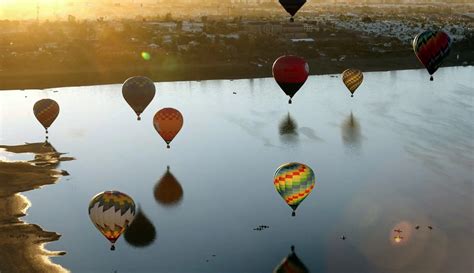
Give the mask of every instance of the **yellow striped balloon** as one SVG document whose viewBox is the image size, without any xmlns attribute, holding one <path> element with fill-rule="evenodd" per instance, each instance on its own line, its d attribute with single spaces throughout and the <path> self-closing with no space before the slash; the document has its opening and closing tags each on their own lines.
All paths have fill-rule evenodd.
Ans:
<svg viewBox="0 0 474 273">
<path fill-rule="evenodd" d="M 280 166 L 276 171 L 274 175 L 274 186 L 277 191 L 285 201 L 293 210 L 292 216 L 295 216 L 295 211 L 299 205 L 312 191 L 315 185 L 315 174 L 311 168 L 304 164 L 292 162 L 294 163 L 287 163 Z"/>
<path fill-rule="evenodd" d="M 358 87 L 362 84 L 363 80 L 363 72 L 357 69 L 346 69 L 342 74 L 342 79 L 344 83 L 348 89 L 351 93 L 351 97 L 353 97 L 354 92 L 356 91 Z"/>
<path fill-rule="evenodd" d="M 55 120 L 59 114 L 60 109 L 58 103 L 55 101 L 51 99 L 43 99 L 38 101 L 34 104 L 33 111 L 35 116 L 45 129 L 47 134 L 48 133 L 48 129 Z"/>
</svg>

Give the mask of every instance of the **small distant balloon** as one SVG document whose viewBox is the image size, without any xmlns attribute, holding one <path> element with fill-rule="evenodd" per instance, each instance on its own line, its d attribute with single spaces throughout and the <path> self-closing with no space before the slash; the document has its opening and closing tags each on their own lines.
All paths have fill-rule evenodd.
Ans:
<svg viewBox="0 0 474 273">
<path fill-rule="evenodd" d="M 311 168 L 304 164 L 294 162 L 281 165 L 276 171 L 274 175 L 274 186 L 277 191 L 285 201 L 293 210 L 292 216 L 295 216 L 295 211 L 300 204 L 312 191 L 315 185 L 315 174 Z"/>
<path fill-rule="evenodd" d="M 142 120 L 140 116 L 153 99 L 155 95 L 156 91 L 154 83 L 151 79 L 141 76 L 137 76 L 127 79 L 123 84 L 122 89 L 122 93 L 125 100 L 130 106 L 136 114 L 138 120 Z"/>
<path fill-rule="evenodd" d="M 413 47 L 415 54 L 420 62 L 423 64 L 431 76 L 429 80 L 433 81 L 433 75 L 437 70 L 440 66 L 443 60 L 449 55 L 452 43 L 452 39 L 446 32 L 442 31 L 424 31 L 416 36 L 413 41 Z"/>
<path fill-rule="evenodd" d="M 274 63 L 272 69 L 273 76 L 276 81 L 283 91 L 290 97 L 289 104 L 293 103 L 292 102 L 292 98 L 305 83 L 309 75 L 309 66 L 307 62 L 302 58 L 296 56 L 290 55 L 286 55 L 278 58 Z"/>
<path fill-rule="evenodd" d="M 183 117 L 181 113 L 177 109 L 171 108 L 163 108 L 156 113 L 153 119 L 153 124 L 155 129 L 167 144 L 167 148 L 170 148 L 170 144 L 182 128 L 183 124 Z"/>
<path fill-rule="evenodd" d="M 363 74 L 361 70 L 351 68 L 346 70 L 342 73 L 342 80 L 343 82 L 351 93 L 351 97 L 353 97 L 355 92 L 360 85 L 362 84 L 363 80 Z"/>
<path fill-rule="evenodd" d="M 90 219 L 95 226 L 111 244 L 111 250 L 115 250 L 115 243 L 122 233 L 127 229 L 134 219 L 136 214 L 135 203 L 132 198 L 125 194 L 118 191 L 105 191 L 94 196 L 90 202 L 88 210 Z"/>
<path fill-rule="evenodd" d="M 57 102 L 51 99 L 44 99 L 37 101 L 34 105 L 33 110 L 34 114 L 37 119 L 45 129 L 47 134 L 48 133 L 48 129 L 56 119 L 58 117 L 60 110 L 60 108 Z"/>
<path fill-rule="evenodd" d="M 156 237 L 156 230 L 153 224 L 142 211 L 140 207 L 133 221 L 128 228 L 124 231 L 124 238 L 127 243 L 135 247 L 146 247 L 150 245 L 155 241 Z"/>
<path fill-rule="evenodd" d="M 144 60 L 149 61 L 151 58 L 151 54 L 147 52 L 141 52 L 141 56 Z"/>
<path fill-rule="evenodd" d="M 279 0 L 279 2 L 287 12 L 291 15 L 290 22 L 294 22 L 294 18 L 293 18 L 298 11 L 306 2 L 306 0 Z"/>
<path fill-rule="evenodd" d="M 154 189 L 154 196 L 156 201 L 160 204 L 164 206 L 173 206 L 179 204 L 183 197 L 183 190 L 179 182 L 171 172 L 169 165 L 165 173 L 158 182 Z"/>
</svg>

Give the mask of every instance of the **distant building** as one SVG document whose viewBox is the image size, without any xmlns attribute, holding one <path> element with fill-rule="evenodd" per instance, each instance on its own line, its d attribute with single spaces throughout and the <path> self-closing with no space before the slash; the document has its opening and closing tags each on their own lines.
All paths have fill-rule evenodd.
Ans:
<svg viewBox="0 0 474 273">
<path fill-rule="evenodd" d="M 294 38 L 296 39 L 291 39 L 292 42 L 297 43 L 313 43 L 316 41 L 312 38 Z"/>
<path fill-rule="evenodd" d="M 281 24 L 270 23 L 266 22 L 247 22 L 244 26 L 244 30 L 251 34 L 256 34 L 275 35 L 280 33 L 284 30 Z"/>
<path fill-rule="evenodd" d="M 177 26 L 179 25 L 175 22 L 148 22 L 147 25 L 152 26 L 158 27 L 160 30 L 165 31 L 172 32 L 177 30 Z"/>
<path fill-rule="evenodd" d="M 182 31 L 185 32 L 195 33 L 199 33 L 203 32 L 204 27 L 204 23 L 200 22 L 196 22 L 184 21 L 182 23 Z"/>
<path fill-rule="evenodd" d="M 282 27 L 282 34 L 284 38 L 291 39 L 302 39 L 307 38 L 307 36 L 304 25 L 303 24 L 293 23 L 284 23 Z"/>
</svg>

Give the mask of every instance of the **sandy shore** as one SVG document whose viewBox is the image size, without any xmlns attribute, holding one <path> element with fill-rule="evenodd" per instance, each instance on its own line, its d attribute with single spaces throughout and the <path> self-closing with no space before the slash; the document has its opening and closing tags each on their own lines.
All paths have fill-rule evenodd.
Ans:
<svg viewBox="0 0 474 273">
<path fill-rule="evenodd" d="M 0 272 L 4 273 L 63 272 L 69 272 L 65 268 L 51 262 L 49 257 L 62 255 L 66 252 L 49 251 L 44 248 L 44 244 L 58 240 L 61 236 L 54 232 L 44 231 L 40 226 L 22 221 L 20 217 L 24 216 L 31 205 L 28 199 L 18 193 L 35 189 L 45 185 L 57 183 L 62 172 L 56 169 L 61 161 L 72 160 L 72 158 L 63 157 L 50 144 L 40 143 L 34 143 L 16 146 L 0 146 L 0 148 L 12 153 L 35 153 L 34 159 L 27 161 L 0 162 L 0 262 Z"/>
</svg>

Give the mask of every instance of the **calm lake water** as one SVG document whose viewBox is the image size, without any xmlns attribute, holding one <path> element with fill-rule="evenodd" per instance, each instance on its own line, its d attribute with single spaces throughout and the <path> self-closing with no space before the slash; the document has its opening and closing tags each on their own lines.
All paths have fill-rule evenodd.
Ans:
<svg viewBox="0 0 474 273">
<path fill-rule="evenodd" d="M 50 142 L 55 149 L 77 159 L 61 163 L 60 168 L 70 172 L 56 183 L 23 194 L 32 204 L 23 220 L 62 235 L 59 239 L 46 245 L 46 249 L 67 252 L 64 256 L 54 257 L 51 261 L 73 272 L 273 272 L 290 252 L 293 244 L 297 256 L 310 272 L 471 272 L 474 248 L 473 223 L 474 105 L 473 66 L 439 69 L 431 83 L 425 70 L 366 73 L 364 82 L 352 99 L 338 76 L 312 76 L 294 98 L 292 106 L 287 104 L 288 99 L 272 78 L 248 80 L 156 83 L 157 94 L 139 121 L 121 95 L 121 85 L 110 85 L 37 90 L 0 92 L 0 144 L 11 145 L 44 141 L 44 130 L 33 115 L 32 106 L 38 99 L 51 98 L 60 103 L 61 113 L 50 129 Z M 156 232 L 155 240 L 144 247 L 135 247 L 120 237 L 116 251 L 110 252 L 108 242 L 91 223 L 87 212 L 89 201 L 96 193 L 114 188 L 132 196 Z M 316 175 L 316 188 L 298 208 L 296 218 L 273 186 L 273 173 L 280 164 L 292 161 L 304 163 L 312 167 Z M 184 126 L 169 149 L 151 124 L 153 115 L 164 106 L 178 108 L 184 116 Z M 168 169 L 176 179 L 172 187 L 182 189 L 182 198 L 175 204 L 167 207 L 155 199 L 155 188 Z M 0 152 L 0 159 L 23 160 L 29 156 Z M 402 229 L 401 242 L 395 242 L 393 229 Z M 253 229 L 261 225 L 270 226 L 260 231 Z"/>
</svg>

